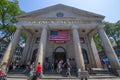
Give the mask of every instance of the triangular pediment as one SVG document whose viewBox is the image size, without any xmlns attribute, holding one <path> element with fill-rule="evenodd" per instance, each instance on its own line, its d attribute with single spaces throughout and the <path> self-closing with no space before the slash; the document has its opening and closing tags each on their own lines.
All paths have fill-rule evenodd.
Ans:
<svg viewBox="0 0 120 80">
<path fill-rule="evenodd" d="M 52 18 L 55 17 L 71 17 L 76 18 L 81 17 L 94 18 L 92 17 L 96 18 L 100 18 L 104 19 L 104 16 L 90 12 L 83 10 L 68 6 L 62 4 L 59 4 L 52 6 L 38 10 L 27 13 L 16 17 L 19 18 L 45 18 L 49 17 L 47 18 L 52 17 Z"/>
</svg>

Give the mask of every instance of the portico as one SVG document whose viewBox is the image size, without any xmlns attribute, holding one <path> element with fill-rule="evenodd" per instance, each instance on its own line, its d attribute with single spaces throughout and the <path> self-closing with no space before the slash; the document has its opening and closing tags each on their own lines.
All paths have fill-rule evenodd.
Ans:
<svg viewBox="0 0 120 80">
<path fill-rule="evenodd" d="M 71 7 L 65 5 L 60 4 L 53 6 L 39 10 L 24 14 L 17 17 L 18 22 L 17 25 L 17 29 L 15 33 L 14 37 L 5 53 L 2 63 L 4 63 L 4 62 L 9 65 L 12 58 L 15 52 L 15 49 L 20 37 L 21 32 L 24 30 L 27 36 L 27 39 L 25 47 L 23 51 L 22 56 L 20 61 L 20 65 L 22 65 L 32 60 L 32 62 L 41 62 L 43 66 L 47 58 L 51 63 L 55 63 L 55 59 L 56 59 L 54 55 L 56 55 L 56 57 L 58 52 L 59 53 L 57 58 L 64 59 L 68 59 L 66 58 L 73 59 L 74 59 L 76 64 L 77 69 L 81 69 L 81 72 L 85 72 L 85 64 L 89 64 L 93 67 L 100 68 L 102 67 L 98 53 L 93 39 L 93 35 L 97 32 L 98 32 L 103 43 L 103 45 L 106 51 L 106 54 L 110 61 L 113 71 L 117 72 L 118 76 L 120 74 L 119 69 L 120 69 L 120 65 L 117 59 L 117 57 L 106 34 L 103 28 L 103 24 L 102 21 L 104 18 L 104 16 L 89 12 Z M 67 38 L 61 40 L 61 38 L 50 40 L 52 30 L 57 32 L 61 31 L 66 33 L 67 31 Z M 57 48 L 58 48 L 57 52 L 56 54 L 54 54 Z M 5 70 L 7 66 L 5 65 L 3 67 Z"/>
</svg>

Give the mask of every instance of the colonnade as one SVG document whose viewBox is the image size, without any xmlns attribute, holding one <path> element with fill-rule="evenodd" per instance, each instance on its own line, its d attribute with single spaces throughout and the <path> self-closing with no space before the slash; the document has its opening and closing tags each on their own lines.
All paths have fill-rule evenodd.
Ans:
<svg viewBox="0 0 120 80">
<path fill-rule="evenodd" d="M 119 63 L 116 55 L 108 38 L 102 26 L 98 26 L 98 32 L 100 36 L 102 42 L 105 50 L 106 52 L 106 54 L 110 62 L 111 68 L 117 72 L 119 76 L 120 72 L 120 65 Z M 71 30 L 72 29 L 73 38 L 75 50 L 75 57 L 77 68 L 77 69 L 81 69 L 81 72 L 84 72 L 85 70 L 85 66 L 83 57 L 81 47 L 79 36 L 78 30 L 79 28 L 75 26 L 72 26 Z M 8 66 L 14 53 L 19 40 L 21 32 L 22 32 L 22 29 L 21 28 L 17 28 L 16 33 L 15 31 L 14 37 L 10 43 L 3 58 L 2 63 L 5 63 L 4 67 L 3 65 L 2 68 L 6 69 Z M 42 31 L 40 36 L 40 40 L 37 56 L 36 63 L 39 62 L 42 64 L 43 64 L 43 58 L 45 53 L 47 38 L 47 26 L 44 26 L 42 29 Z M 27 47 L 29 47 L 28 44 L 30 44 L 31 38 L 33 36 L 29 36 L 27 40 L 26 48 L 27 46 L 26 50 L 23 51 L 26 52 L 27 52 L 29 48 Z M 25 59 L 28 54 L 24 54 L 24 56 L 22 58 L 22 63 L 23 63 Z M 95 56 L 97 54 L 93 54 L 95 58 Z M 97 60 L 95 61 L 101 61 L 99 60 L 95 59 Z M 93 46 L 95 46 L 94 44 Z"/>
</svg>

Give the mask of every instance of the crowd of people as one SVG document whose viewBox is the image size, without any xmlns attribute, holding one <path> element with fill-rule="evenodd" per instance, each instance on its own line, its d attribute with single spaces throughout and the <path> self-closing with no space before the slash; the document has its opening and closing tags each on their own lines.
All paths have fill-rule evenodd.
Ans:
<svg viewBox="0 0 120 80">
<path fill-rule="evenodd" d="M 47 72 L 45 73 L 49 72 L 54 73 L 52 74 L 57 73 L 61 75 L 65 76 L 65 72 L 66 74 L 66 76 L 71 76 L 71 72 L 76 72 L 76 65 L 75 60 L 70 58 L 71 59 L 65 59 L 67 60 L 63 59 L 57 60 L 59 59 L 57 59 L 52 62 L 46 61 L 48 60 L 45 61 L 43 66 L 44 68 L 44 72 Z"/>
<path fill-rule="evenodd" d="M 29 61 L 26 65 L 26 70 L 25 68 L 24 72 L 27 77 L 27 80 L 40 80 L 42 71 L 42 66 L 40 62 L 38 62 L 36 69 L 35 67 L 35 63 L 34 62 L 30 64 L 30 63 Z"/>
<path fill-rule="evenodd" d="M 66 67 L 67 71 L 66 69 L 66 76 L 71 76 L 71 70 L 72 66 L 69 59 L 67 59 L 63 64 L 63 60 L 60 60 L 58 63 L 57 68 L 57 72 L 60 73 L 61 73 L 63 69 L 61 68 Z"/>
<path fill-rule="evenodd" d="M 74 68 L 76 68 L 76 65 L 74 60 L 68 59 L 64 60 L 60 59 L 62 60 L 56 61 L 55 62 L 51 64 L 51 68 L 50 68 L 52 72 L 55 71 L 59 74 L 62 74 L 65 70 L 66 72 L 66 76 L 69 77 L 71 76 L 71 70 Z M 25 66 L 24 74 L 25 72 L 25 75 L 29 78 L 26 80 L 40 80 L 40 79 L 42 75 L 41 75 L 43 68 L 42 70 L 42 66 L 39 61 L 37 65 L 35 68 L 35 64 L 33 61 L 32 63 L 28 62 Z M 89 74 L 93 74 L 93 72 L 92 68 L 90 64 L 86 64 L 85 67 L 86 71 L 87 70 Z M 18 65 L 14 63 L 12 63 L 11 65 L 10 63 L 9 70 L 12 69 L 14 70 L 17 66 L 18 68 Z M 103 69 L 105 69 L 107 64 L 104 60 L 105 59 L 101 59 L 101 63 L 103 67 Z M 1 70 L 0 68 L 0 75 L 4 74 Z M 110 71 L 111 66 L 107 65 L 109 66 L 107 66 Z M 48 66 L 47 63 L 45 67 L 46 67 L 47 70 Z"/>
</svg>

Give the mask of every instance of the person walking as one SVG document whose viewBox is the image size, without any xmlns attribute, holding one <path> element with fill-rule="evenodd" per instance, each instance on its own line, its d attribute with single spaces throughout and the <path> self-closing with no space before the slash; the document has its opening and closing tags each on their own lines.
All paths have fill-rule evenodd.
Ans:
<svg viewBox="0 0 120 80">
<path fill-rule="evenodd" d="M 60 60 L 57 66 L 58 68 L 58 73 L 61 73 L 62 71 L 62 66 L 63 60 Z"/>
<path fill-rule="evenodd" d="M 66 73 L 67 77 L 69 76 L 70 78 L 71 74 L 71 65 L 69 60 L 68 58 L 64 64 L 65 66 L 66 64 L 67 69 Z"/>
<path fill-rule="evenodd" d="M 39 61 L 36 69 L 36 75 L 37 79 L 35 80 L 40 80 L 42 71 L 42 66 L 40 62 Z"/>
<path fill-rule="evenodd" d="M 101 60 L 101 62 L 104 70 L 106 67 L 106 63 L 104 59 Z"/>
<path fill-rule="evenodd" d="M 34 61 L 30 66 L 30 68 L 28 80 L 32 80 L 32 79 L 34 75 L 35 70 L 35 66 Z"/>
</svg>

